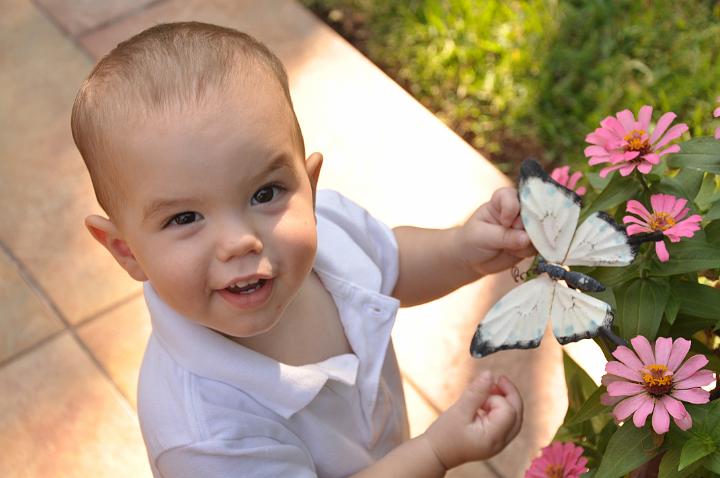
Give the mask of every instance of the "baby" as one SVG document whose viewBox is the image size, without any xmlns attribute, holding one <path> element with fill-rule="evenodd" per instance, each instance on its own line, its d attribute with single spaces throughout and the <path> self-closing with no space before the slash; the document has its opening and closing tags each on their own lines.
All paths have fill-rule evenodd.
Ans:
<svg viewBox="0 0 720 478">
<path fill-rule="evenodd" d="M 84 222 L 92 235 L 135 280 L 142 281 L 153 329 L 143 360 L 138 389 L 138 414 L 153 473 L 157 477 L 443 476 L 450 467 L 496 455 L 520 431 L 523 401 L 509 379 L 482 372 L 455 403 L 421 435 L 409 441 L 401 379 L 389 334 L 399 306 L 426 303 L 487 274 L 505 269 L 534 252 L 518 218 L 519 204 L 514 189 L 500 189 L 462 226 L 442 231 L 403 227 L 391 230 L 338 192 L 316 190 L 323 159 L 319 152 L 305 156 L 303 139 L 291 102 L 286 74 L 279 60 L 262 44 L 238 31 L 213 25 L 192 22 L 157 25 L 120 44 L 96 65 L 77 95 L 72 114 L 72 135 L 89 171 L 98 201 L 108 217 L 90 215 Z"/>
</svg>

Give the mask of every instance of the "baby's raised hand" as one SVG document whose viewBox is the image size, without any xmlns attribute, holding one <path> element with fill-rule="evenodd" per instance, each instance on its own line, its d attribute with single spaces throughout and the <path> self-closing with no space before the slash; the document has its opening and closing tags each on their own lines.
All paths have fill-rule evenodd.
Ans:
<svg viewBox="0 0 720 478">
<path fill-rule="evenodd" d="M 464 225 L 457 230 L 455 251 L 458 255 L 458 260 L 465 264 L 472 270 L 482 275 L 498 272 L 511 267 L 523 258 L 537 254 L 523 228 L 520 216 L 520 205 L 516 189 L 508 187 L 495 190 L 490 201 L 484 204 L 477 209 Z"/>
<path fill-rule="evenodd" d="M 507 378 L 502 377 L 495 383 L 492 374 L 486 371 L 469 384 L 458 401 L 437 418 L 424 434 L 440 463 L 448 469 L 470 461 L 482 460 L 493 456 L 502 450 L 519 432 L 522 422 L 523 404 L 517 389 Z"/>
</svg>

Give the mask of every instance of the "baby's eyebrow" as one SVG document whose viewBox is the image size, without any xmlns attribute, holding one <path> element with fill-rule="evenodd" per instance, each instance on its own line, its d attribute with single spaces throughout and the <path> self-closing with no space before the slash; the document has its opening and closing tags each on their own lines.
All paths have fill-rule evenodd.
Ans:
<svg viewBox="0 0 720 478">
<path fill-rule="evenodd" d="M 144 208 L 143 217 L 142 221 L 145 222 L 159 211 L 168 208 L 173 208 L 190 201 L 190 199 L 186 198 L 175 198 L 173 199 L 156 199 L 151 202 Z"/>
</svg>

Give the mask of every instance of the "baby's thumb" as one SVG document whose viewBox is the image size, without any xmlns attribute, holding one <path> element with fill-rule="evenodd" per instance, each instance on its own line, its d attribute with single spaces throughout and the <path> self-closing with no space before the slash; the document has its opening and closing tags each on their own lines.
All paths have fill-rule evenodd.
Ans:
<svg viewBox="0 0 720 478">
<path fill-rule="evenodd" d="M 469 416 L 473 417 L 486 400 L 490 394 L 493 383 L 492 373 L 488 371 L 484 371 L 471 382 L 456 403 L 456 407 Z"/>
</svg>

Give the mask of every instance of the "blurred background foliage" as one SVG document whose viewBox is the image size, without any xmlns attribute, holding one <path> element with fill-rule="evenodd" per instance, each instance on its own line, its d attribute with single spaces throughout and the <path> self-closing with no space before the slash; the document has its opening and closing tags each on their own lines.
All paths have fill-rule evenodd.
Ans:
<svg viewBox="0 0 720 478">
<path fill-rule="evenodd" d="M 690 126 L 690 136 L 711 135 L 719 123 L 711 117 L 720 91 L 720 1 L 714 0 L 523 0 L 300 0 L 359 49 L 455 131 L 505 172 L 513 172 L 525 157 L 536 157 L 548 166 L 568 163 L 578 166 L 584 162 L 585 137 L 605 117 L 628 107 L 635 113 L 646 103 L 656 108 L 652 118 L 656 122 L 662 112 L 671 111 Z"/>
</svg>

